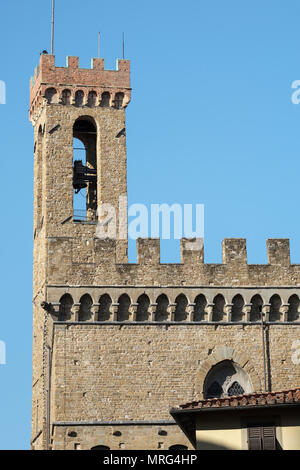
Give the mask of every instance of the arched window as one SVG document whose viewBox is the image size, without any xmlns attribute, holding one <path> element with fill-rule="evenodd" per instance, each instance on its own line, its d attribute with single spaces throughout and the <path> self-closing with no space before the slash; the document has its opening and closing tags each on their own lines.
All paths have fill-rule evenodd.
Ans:
<svg viewBox="0 0 300 470">
<path fill-rule="evenodd" d="M 298 296 L 294 294 L 289 299 L 288 321 L 299 321 L 299 311 L 300 303 L 299 298 Z"/>
<path fill-rule="evenodd" d="M 223 320 L 224 312 L 225 301 L 223 296 L 220 294 L 218 294 L 214 299 L 213 301 L 214 305 L 213 310 L 212 321 L 216 321 L 218 322 Z"/>
<path fill-rule="evenodd" d="M 250 321 L 253 322 L 257 322 L 261 320 L 263 301 L 263 300 L 260 295 L 257 294 L 252 297 L 251 302 Z"/>
<path fill-rule="evenodd" d="M 66 105 L 70 105 L 71 103 L 71 91 L 67 89 L 65 89 L 64 91 L 63 89 L 62 96 L 62 104 Z"/>
<path fill-rule="evenodd" d="M 188 302 L 185 296 L 186 295 L 181 294 L 175 299 L 176 307 L 174 316 L 174 320 L 177 321 L 185 321 L 187 318 L 187 308 Z"/>
<path fill-rule="evenodd" d="M 239 294 L 235 296 L 232 301 L 232 314 L 231 318 L 233 322 L 239 322 L 243 320 L 243 312 L 244 302 L 243 297 Z"/>
<path fill-rule="evenodd" d="M 99 308 L 98 321 L 106 321 L 110 320 L 111 314 L 110 309 L 112 302 L 112 301 L 109 295 L 108 294 L 104 294 L 100 297 L 99 302 Z"/>
<path fill-rule="evenodd" d="M 80 221 L 89 220 L 87 221 L 96 220 L 97 210 L 97 131 L 95 122 L 90 116 L 83 116 L 75 121 L 73 128 L 73 161 L 74 165 L 73 182 L 74 193 L 73 198 L 73 202 L 74 220 Z"/>
<path fill-rule="evenodd" d="M 49 104 L 57 103 L 58 101 L 58 97 L 57 90 L 54 88 L 48 88 L 45 92 L 45 96 Z"/>
<path fill-rule="evenodd" d="M 279 295 L 276 294 L 272 296 L 270 300 L 271 307 L 270 308 L 270 321 L 279 321 L 280 319 L 280 315 L 281 299 Z"/>
<path fill-rule="evenodd" d="M 203 391 L 205 399 L 212 398 L 223 398 L 223 397 L 253 392 L 251 382 L 246 372 L 237 364 L 232 361 L 224 360 L 211 368 L 206 377 L 204 383 L 204 389 Z"/>
<path fill-rule="evenodd" d="M 101 99 L 101 107 L 109 107 L 110 105 L 110 93 L 108 92 L 104 92 L 103 94 L 102 92 Z"/>
<path fill-rule="evenodd" d="M 155 317 L 155 321 L 160 321 L 158 322 L 165 321 L 168 319 L 168 314 L 167 310 L 169 303 L 169 301 L 166 295 L 165 294 L 161 294 L 157 299 L 156 301 L 157 305 Z"/>
<path fill-rule="evenodd" d="M 82 106 L 83 106 L 84 94 L 85 93 L 81 90 L 77 90 L 75 94 L 75 106 L 79 107 Z"/>
<path fill-rule="evenodd" d="M 142 294 L 138 299 L 137 303 L 138 303 L 137 313 L 136 317 L 136 321 L 146 321 L 149 319 L 149 315 L 148 308 L 149 310 L 150 301 L 147 295 L 146 294 Z"/>
<path fill-rule="evenodd" d="M 118 301 L 119 304 L 117 316 L 117 321 L 123 322 L 124 321 L 128 321 L 130 316 L 129 309 L 131 303 L 130 299 L 127 294 L 122 294 L 124 295 L 121 295 Z"/>
<path fill-rule="evenodd" d="M 81 297 L 80 302 L 79 316 L 78 320 L 81 321 L 87 321 L 91 320 L 92 315 L 91 308 L 93 304 L 93 302 L 89 294 L 85 294 L 85 295 Z"/>
<path fill-rule="evenodd" d="M 203 321 L 205 318 L 205 309 L 207 302 L 205 296 L 202 294 L 201 294 L 197 296 L 194 303 L 195 303 L 194 314 L 194 321 Z"/>
<path fill-rule="evenodd" d="M 122 109 L 124 97 L 124 93 L 118 92 L 120 93 L 116 93 L 114 103 L 116 108 L 120 109 L 121 107 Z"/>
<path fill-rule="evenodd" d="M 92 107 L 96 106 L 97 97 L 97 93 L 94 91 L 90 91 L 88 95 L 88 106 Z"/>
<path fill-rule="evenodd" d="M 59 314 L 58 319 L 60 321 L 67 321 L 71 319 L 72 312 L 71 311 L 73 304 L 73 300 L 70 294 L 64 294 L 60 300 Z"/>
</svg>

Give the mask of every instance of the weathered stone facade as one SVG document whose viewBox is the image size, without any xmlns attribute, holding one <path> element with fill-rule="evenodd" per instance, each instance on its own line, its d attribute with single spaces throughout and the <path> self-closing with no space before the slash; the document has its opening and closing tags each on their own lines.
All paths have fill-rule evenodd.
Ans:
<svg viewBox="0 0 300 470">
<path fill-rule="evenodd" d="M 129 61 L 120 60 L 116 71 L 105 71 L 103 59 L 94 59 L 92 70 L 79 69 L 78 58 L 69 57 L 67 68 L 55 67 L 54 55 L 41 55 L 41 61 L 31 82 L 30 117 L 35 129 L 34 202 L 33 388 L 32 405 L 32 449 L 88 449 L 100 445 L 115 449 L 167 449 L 174 445 L 190 446 L 188 440 L 171 418 L 169 412 L 172 406 L 202 398 L 205 386 L 205 378 L 214 365 L 231 360 L 247 373 L 253 391 L 278 390 L 299 386 L 299 365 L 292 360 L 294 346 L 299 337 L 300 265 L 290 265 L 289 240 L 271 240 L 267 241 L 268 265 L 248 265 L 245 239 L 226 239 L 223 243 L 223 264 L 205 264 L 203 248 L 188 250 L 189 240 L 181 240 L 181 264 L 160 264 L 159 240 L 140 239 L 137 243 L 137 264 L 128 264 L 126 226 L 118 227 L 117 240 L 97 238 L 94 205 L 84 220 L 79 221 L 74 217 L 73 196 L 73 138 L 85 133 L 82 141 L 86 147 L 87 166 L 97 171 L 96 205 L 108 203 L 114 206 L 119 221 L 119 199 L 127 195 L 125 109 L 131 98 Z M 95 152 L 90 143 L 90 135 L 95 135 Z"/>
</svg>

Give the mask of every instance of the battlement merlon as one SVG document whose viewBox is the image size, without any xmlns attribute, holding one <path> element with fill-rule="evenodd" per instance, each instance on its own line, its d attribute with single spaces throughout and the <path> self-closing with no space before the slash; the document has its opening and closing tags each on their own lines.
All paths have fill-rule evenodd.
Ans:
<svg viewBox="0 0 300 470">
<path fill-rule="evenodd" d="M 175 263 L 178 265 L 185 266 L 196 269 L 199 265 L 215 267 L 222 266 L 235 269 L 252 266 L 257 266 L 261 269 L 272 267 L 276 267 L 287 268 L 291 266 L 290 261 L 290 256 L 289 239 L 267 239 L 267 250 L 268 264 L 250 265 L 247 262 L 247 258 L 246 239 L 224 239 L 222 243 L 222 264 L 208 264 L 204 263 L 204 252 L 203 239 L 191 239 L 183 238 L 181 241 L 181 263 Z M 96 238 L 92 238 L 88 246 L 90 251 L 89 258 L 97 265 L 129 264 L 118 261 L 117 256 L 117 246 L 119 241 L 108 238 L 104 239 Z M 66 237 L 49 237 L 48 240 L 51 248 L 50 252 L 54 255 L 53 261 L 63 264 L 60 256 L 56 259 L 56 252 L 60 250 L 64 255 L 68 252 L 73 253 L 73 263 L 76 250 L 79 256 L 76 256 L 76 262 L 85 264 L 83 253 L 86 253 L 86 239 L 84 236 L 80 242 L 78 238 Z M 160 238 L 139 238 L 137 241 L 137 261 L 136 265 L 147 266 L 160 265 Z M 162 263 L 166 268 L 169 263 Z M 173 264 L 169 264 L 172 269 Z"/>
<path fill-rule="evenodd" d="M 199 239 L 181 239 L 181 263 L 160 263 L 160 239 L 137 239 L 137 263 L 125 263 L 119 259 L 117 246 L 119 241 L 115 239 L 107 239 L 91 238 L 88 245 L 85 236 L 81 241 L 76 237 L 49 237 L 48 241 L 47 256 L 48 282 L 53 285 L 121 285 L 125 283 L 132 285 L 176 285 L 183 284 L 187 285 L 244 286 L 300 286 L 300 264 L 290 264 L 289 239 L 267 239 L 267 246 L 268 264 L 248 264 L 246 254 L 246 239 L 225 239 L 222 244 L 222 252 L 223 258 L 221 264 L 204 263 L 203 241 Z"/>
<path fill-rule="evenodd" d="M 67 67 L 55 67 L 55 56 L 48 54 L 41 54 L 39 64 L 36 68 L 33 76 L 30 81 L 30 109 L 36 104 L 37 100 L 43 97 L 46 89 L 50 87 L 55 87 L 58 92 L 68 89 L 72 91 L 89 88 L 91 90 L 98 92 L 111 90 L 126 93 L 128 103 L 131 97 L 130 76 L 130 60 L 117 59 L 117 66 L 116 70 L 104 70 L 104 58 L 92 58 L 92 69 L 87 69 L 79 68 L 79 58 L 75 56 L 67 56 Z"/>
</svg>

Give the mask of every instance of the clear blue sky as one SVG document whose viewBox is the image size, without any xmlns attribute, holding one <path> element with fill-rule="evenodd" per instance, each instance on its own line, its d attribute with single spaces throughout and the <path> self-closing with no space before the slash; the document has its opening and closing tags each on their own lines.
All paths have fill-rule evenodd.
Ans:
<svg viewBox="0 0 300 470">
<path fill-rule="evenodd" d="M 300 155 L 300 105 L 291 104 L 292 82 L 300 78 L 300 6 L 298 1 L 266 0 L 186 0 L 142 1 L 56 0 L 56 36 L 55 49 L 57 65 L 64 66 L 66 55 L 79 55 L 81 67 L 90 67 L 90 58 L 97 55 L 98 30 L 102 33 L 102 52 L 107 68 L 115 68 L 115 59 L 122 55 L 122 31 L 126 36 L 126 56 L 132 63 L 132 101 L 127 111 L 128 177 L 129 203 L 205 203 L 205 262 L 221 262 L 221 240 L 227 237 L 247 237 L 248 261 L 254 263 L 266 263 L 266 239 L 274 237 L 291 238 L 292 263 L 300 263 L 299 191 Z M 0 105 L 1 134 L 0 149 L 2 158 L 1 175 L 2 202 L 1 233 L 1 278 L 2 306 L 0 316 L 0 340 L 5 341 L 7 349 L 7 364 L 0 367 L 0 449 L 29 449 L 30 433 L 32 325 L 32 232 L 33 178 L 33 130 L 28 120 L 29 80 L 44 48 L 50 50 L 50 30 L 51 0 L 16 0 L 0 4 L 0 77 L 7 85 L 7 105 Z M 177 261 L 180 255 L 176 244 L 163 242 L 162 261 Z M 132 242 L 129 256 L 134 260 Z"/>
</svg>

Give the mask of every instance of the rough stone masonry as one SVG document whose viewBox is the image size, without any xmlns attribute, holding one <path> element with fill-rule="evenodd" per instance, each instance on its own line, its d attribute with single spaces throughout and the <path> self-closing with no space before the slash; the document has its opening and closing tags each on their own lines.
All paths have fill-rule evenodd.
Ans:
<svg viewBox="0 0 300 470">
<path fill-rule="evenodd" d="M 99 239 L 96 235 L 96 209 L 102 202 L 118 206 L 119 197 L 127 194 L 125 110 L 131 99 L 129 60 L 119 60 L 115 71 L 104 70 L 104 59 L 93 59 L 91 69 L 80 69 L 78 57 L 68 57 L 67 67 L 56 67 L 54 55 L 42 54 L 30 84 L 30 119 L 34 127 L 34 245 L 32 426 L 31 449 L 162 449 L 190 447 L 190 443 L 169 415 L 169 408 L 206 397 L 209 378 L 216 367 L 234 367 L 237 377 L 245 377 L 243 392 L 278 391 L 299 386 L 299 364 L 292 359 L 300 325 L 299 308 L 300 266 L 290 264 L 289 239 L 272 239 L 267 241 L 268 265 L 247 265 L 246 241 L 242 239 L 225 239 L 222 246 L 223 264 L 205 264 L 203 248 L 192 251 L 187 249 L 188 239 L 181 240 L 181 264 L 160 264 L 160 248 L 158 239 L 141 239 L 137 241 L 137 264 L 127 263 L 127 240 Z M 87 171 L 97 176 L 86 184 L 86 210 L 83 217 L 77 218 L 74 203 L 73 171 L 74 137 L 84 144 Z"/>
</svg>

